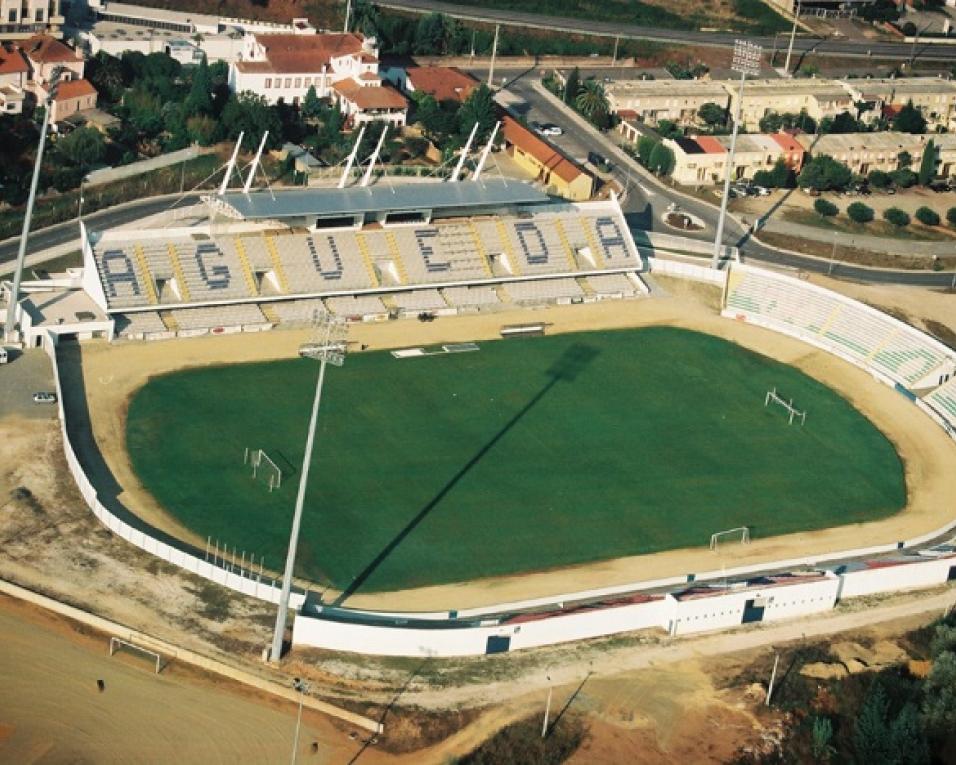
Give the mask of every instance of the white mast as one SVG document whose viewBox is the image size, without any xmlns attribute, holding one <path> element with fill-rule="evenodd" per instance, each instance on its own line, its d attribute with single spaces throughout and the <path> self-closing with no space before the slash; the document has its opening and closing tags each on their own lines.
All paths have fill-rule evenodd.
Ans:
<svg viewBox="0 0 956 765">
<path fill-rule="evenodd" d="M 368 167 L 360 185 L 364 187 L 368 185 L 371 179 L 373 169 L 377 160 L 385 138 L 388 132 L 388 126 L 386 125 L 381 134 L 379 140 L 373 153 L 371 156 Z"/>
<path fill-rule="evenodd" d="M 344 170 L 338 184 L 338 188 L 343 188 L 347 181 L 357 155 L 365 130 L 366 126 L 364 123 L 361 128 L 352 150 L 349 156 Z"/>
<path fill-rule="evenodd" d="M 254 179 L 257 168 L 270 131 L 266 131 L 262 137 L 257 151 L 243 187 L 243 193 L 248 194 Z"/>
<path fill-rule="evenodd" d="M 483 150 L 473 176 L 473 181 L 478 181 L 489 155 L 495 139 L 498 130 L 501 124 L 500 120 L 495 125 L 490 136 L 488 141 Z"/>
<path fill-rule="evenodd" d="M 227 165 L 226 172 L 217 195 L 221 196 L 225 193 L 232 175 L 243 138 L 244 134 L 241 131 L 235 145 L 234 151 L 228 164 Z"/>
<path fill-rule="evenodd" d="M 476 134 L 478 127 L 478 122 L 476 121 L 472 129 L 465 145 L 462 151 L 458 162 L 450 178 L 450 182 L 457 182 L 471 148 L 472 142 Z"/>
</svg>

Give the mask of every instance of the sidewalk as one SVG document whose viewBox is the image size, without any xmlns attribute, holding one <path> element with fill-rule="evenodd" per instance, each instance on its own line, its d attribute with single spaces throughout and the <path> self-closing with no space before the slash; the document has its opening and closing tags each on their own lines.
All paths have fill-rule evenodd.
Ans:
<svg viewBox="0 0 956 765">
<path fill-rule="evenodd" d="M 923 241 L 892 238 L 832 231 L 813 226 L 785 221 L 770 219 L 761 226 L 759 230 L 830 244 L 836 239 L 840 246 L 846 246 L 889 254 L 902 255 L 917 255 L 929 257 L 953 257 L 956 252 L 956 240 L 951 242 L 941 241 Z"/>
</svg>

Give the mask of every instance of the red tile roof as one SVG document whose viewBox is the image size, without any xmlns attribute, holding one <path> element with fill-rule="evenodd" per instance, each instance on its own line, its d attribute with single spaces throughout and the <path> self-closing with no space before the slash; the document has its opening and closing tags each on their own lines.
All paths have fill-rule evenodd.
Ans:
<svg viewBox="0 0 956 765">
<path fill-rule="evenodd" d="M 566 182 L 570 183 L 582 175 L 588 175 L 581 168 L 531 131 L 509 116 L 505 116 L 503 120 L 505 141 L 510 144 L 533 156 L 542 166 L 546 167 Z"/>
<path fill-rule="evenodd" d="M 364 60 L 369 54 L 363 52 L 364 36 L 355 33 L 310 35 L 284 34 L 256 35 L 256 41 L 264 48 L 269 68 L 246 68 L 251 63 L 255 65 L 262 62 L 244 62 L 241 71 L 260 71 L 280 73 L 317 73 L 330 64 L 332 58 L 349 55 L 361 54 Z M 369 57 L 371 61 L 375 61 L 375 57 Z"/>
<path fill-rule="evenodd" d="M 0 74 L 4 75 L 8 74 L 25 73 L 29 71 L 29 67 L 21 52 L 15 48 L 9 49 L 5 47 L 0 47 Z"/>
<path fill-rule="evenodd" d="M 97 91 L 91 83 L 84 79 L 70 80 L 62 82 L 58 85 L 55 101 L 64 101 L 90 95 L 97 95 Z"/>
<path fill-rule="evenodd" d="M 693 139 L 704 151 L 704 152 L 709 154 L 726 153 L 727 149 L 715 138 L 711 136 L 698 136 Z"/>
<path fill-rule="evenodd" d="M 438 101 L 450 100 L 459 101 L 464 101 L 478 85 L 477 79 L 455 67 L 422 66 L 406 68 L 407 77 L 415 90 L 431 95 Z"/>
<path fill-rule="evenodd" d="M 39 64 L 52 63 L 73 63 L 83 60 L 80 55 L 59 40 L 47 35 L 36 35 L 26 40 L 18 43 L 19 47 L 29 59 Z"/>
<path fill-rule="evenodd" d="M 361 111 L 373 109 L 406 109 L 408 105 L 407 99 L 395 89 L 387 86 L 373 86 L 363 87 L 351 78 L 334 83 L 333 88 L 346 100 L 354 104 Z"/>
<path fill-rule="evenodd" d="M 805 151 L 802 145 L 790 134 L 780 132 L 769 135 L 785 152 L 793 152 L 802 153 Z"/>
</svg>

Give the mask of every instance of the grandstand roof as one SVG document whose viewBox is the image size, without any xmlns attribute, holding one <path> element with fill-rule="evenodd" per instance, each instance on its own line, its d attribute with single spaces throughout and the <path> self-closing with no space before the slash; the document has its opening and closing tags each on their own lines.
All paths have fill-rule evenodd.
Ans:
<svg viewBox="0 0 956 765">
<path fill-rule="evenodd" d="M 239 192 L 228 192 L 218 199 L 231 207 L 242 217 L 247 219 L 346 215 L 366 212 L 475 207 L 540 203 L 547 202 L 549 197 L 526 183 L 496 179 L 483 181 L 411 183 L 398 186 L 384 181 L 373 187 L 291 189 L 277 192 L 259 191 L 246 194 Z"/>
</svg>

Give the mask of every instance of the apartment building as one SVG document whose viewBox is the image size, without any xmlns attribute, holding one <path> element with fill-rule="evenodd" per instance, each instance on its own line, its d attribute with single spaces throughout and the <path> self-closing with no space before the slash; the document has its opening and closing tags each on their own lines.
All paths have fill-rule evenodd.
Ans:
<svg viewBox="0 0 956 765">
<path fill-rule="evenodd" d="M 730 136 L 699 136 L 692 138 L 667 139 L 663 142 L 675 153 L 675 166 L 671 177 L 678 183 L 688 186 L 716 185 L 724 181 L 731 140 Z M 744 134 L 737 137 L 732 180 L 752 179 L 757 171 L 771 171 L 778 160 L 782 160 L 797 173 L 801 170 L 806 153 L 804 147 L 787 134 L 753 135 Z"/>
<path fill-rule="evenodd" d="M 62 37 L 61 26 L 65 22 L 60 10 L 60 0 L 0 0 L 0 40 L 13 40 L 36 34 L 47 34 L 57 37 Z"/>
<path fill-rule="evenodd" d="M 854 98 L 840 82 L 832 80 L 795 78 L 771 80 L 749 80 L 745 83 L 742 106 L 741 123 L 748 132 L 758 131 L 761 119 L 770 114 L 799 113 L 804 111 L 817 122 L 826 117 L 834 118 L 845 112 L 855 113 Z M 739 83 L 724 80 L 722 83 L 730 98 L 729 108 L 735 114 L 739 95 Z"/>
<path fill-rule="evenodd" d="M 893 113 L 909 102 L 921 111 L 931 130 L 937 127 L 956 129 L 956 82 L 941 78 L 922 77 L 916 78 L 862 79 L 848 79 L 840 82 L 856 102 L 866 106 L 860 117 L 867 122 L 872 122 L 888 113 Z"/>
<path fill-rule="evenodd" d="M 29 76 L 29 66 L 18 47 L 11 44 L 2 44 L 0 48 L 0 111 L 4 114 L 18 114 L 22 112 L 25 92 Z"/>
<path fill-rule="evenodd" d="M 51 120 L 55 122 L 61 121 L 78 112 L 95 108 L 98 94 L 93 85 L 84 79 L 85 63 L 82 56 L 61 41 L 49 35 L 36 35 L 18 45 L 30 69 L 28 88 L 41 103 L 48 98 L 51 78 L 55 69 L 61 69 L 60 83 L 51 106 Z"/>
<path fill-rule="evenodd" d="M 663 120 L 669 120 L 682 125 L 696 125 L 698 111 L 705 103 L 714 103 L 725 109 L 729 102 L 729 94 L 722 82 L 706 80 L 627 80 L 610 83 L 605 87 L 611 111 L 653 126 Z"/>
<path fill-rule="evenodd" d="M 829 134 L 820 136 L 808 135 L 796 135 L 796 139 L 812 156 L 827 155 L 846 165 L 856 174 L 865 175 L 874 170 L 889 172 L 899 168 L 899 154 L 906 152 L 912 158 L 914 170 L 918 168 L 927 143 L 932 140 L 937 149 L 938 155 L 937 175 L 944 177 L 956 176 L 956 134 L 916 135 L 891 131 L 867 133 Z"/>
</svg>

